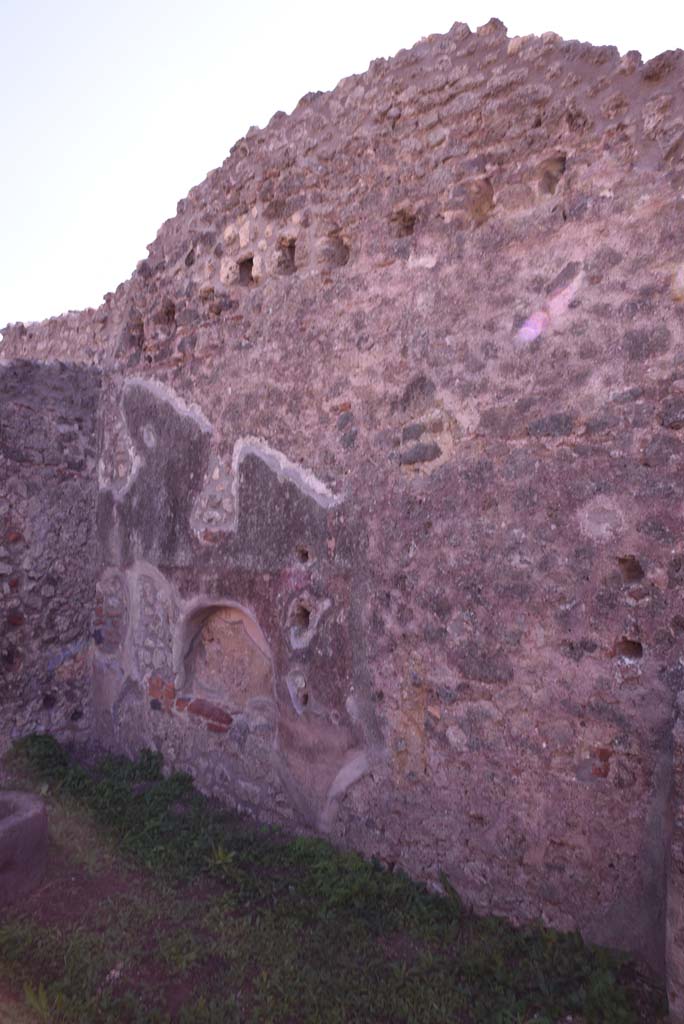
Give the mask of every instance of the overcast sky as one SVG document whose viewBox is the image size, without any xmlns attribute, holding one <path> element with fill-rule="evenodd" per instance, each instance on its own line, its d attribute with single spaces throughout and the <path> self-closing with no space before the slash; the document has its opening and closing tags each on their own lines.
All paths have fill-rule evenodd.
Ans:
<svg viewBox="0 0 684 1024">
<path fill-rule="evenodd" d="M 565 37 L 615 45 L 623 52 L 637 48 L 646 59 L 666 49 L 684 47 L 684 7 L 679 0 L 618 4 L 584 0 L 557 4 L 516 0 L 445 2 L 441 0 L 348 0 L 335 4 L 321 0 L 182 0 L 0 0 L 0 323 L 34 320 L 100 303 L 103 295 L 129 276 L 163 221 L 174 214 L 177 201 L 224 159 L 233 143 L 253 125 L 264 126 L 277 109 L 290 112 L 304 92 L 332 89 L 342 77 L 365 70 L 372 58 L 391 55 L 429 33 L 446 31 L 456 19 L 475 28 L 493 16 L 503 19 L 511 35 L 555 31 Z"/>
</svg>

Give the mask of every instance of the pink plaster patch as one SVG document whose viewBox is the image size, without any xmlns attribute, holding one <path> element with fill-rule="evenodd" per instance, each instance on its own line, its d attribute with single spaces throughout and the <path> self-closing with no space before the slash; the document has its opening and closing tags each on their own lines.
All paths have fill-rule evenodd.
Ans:
<svg viewBox="0 0 684 1024">
<path fill-rule="evenodd" d="M 515 340 L 519 343 L 525 344 L 530 343 L 539 337 L 566 312 L 580 285 L 581 274 L 565 287 L 555 292 L 550 296 L 547 304 L 544 309 L 538 310 L 531 314 L 515 335 Z"/>
<path fill-rule="evenodd" d="M 523 343 L 530 343 L 540 336 L 549 324 L 549 315 L 544 311 L 535 311 L 525 322 L 516 334 L 516 340 Z"/>
</svg>

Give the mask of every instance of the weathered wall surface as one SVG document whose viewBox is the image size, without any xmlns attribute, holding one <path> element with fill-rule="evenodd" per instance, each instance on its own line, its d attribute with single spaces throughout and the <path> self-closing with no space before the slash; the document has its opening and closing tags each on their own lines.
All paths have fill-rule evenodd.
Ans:
<svg viewBox="0 0 684 1024">
<path fill-rule="evenodd" d="M 96 422 L 100 375 L 96 370 L 17 361 L 0 363 L 0 751 L 6 750 L 11 740 L 32 730 L 49 730 L 63 738 L 83 737 L 91 727 L 91 622 L 96 574 L 95 517 L 97 492 L 96 466 Z"/>
<path fill-rule="evenodd" d="M 684 719 L 681 714 L 684 707 L 684 693 L 680 690 L 677 696 L 672 741 L 672 800 L 670 809 L 671 819 L 670 826 L 672 835 L 667 868 L 666 970 L 670 1015 L 677 1022 L 684 1019 Z"/>
<path fill-rule="evenodd" d="M 192 771 L 205 789 L 270 819 L 297 819 L 315 827 L 328 829 L 346 789 L 366 771 L 380 742 L 359 614 L 366 585 L 365 529 L 347 518 L 343 501 L 313 476 L 258 439 L 234 438 L 231 461 L 217 459 L 211 448 L 222 439 L 203 416 L 158 383 L 132 377 L 120 385 L 110 382 L 120 420 L 110 436 L 128 437 L 128 445 L 112 447 L 104 461 L 98 521 L 106 568 L 100 581 L 96 615 L 95 687 L 101 735 L 129 750 L 152 744 L 170 753 L 174 763 Z M 116 453 L 128 448 L 128 472 L 122 475 Z"/>
<path fill-rule="evenodd" d="M 435 881 L 442 871 L 475 908 L 582 930 L 589 938 L 631 949 L 662 967 L 672 771 L 672 713 L 684 674 L 683 540 L 684 104 L 680 51 L 650 61 L 552 37 L 511 41 L 495 21 L 475 34 L 460 25 L 316 96 L 240 141 L 225 164 L 181 202 L 132 278 L 94 312 L 6 331 L 3 352 L 97 362 L 106 368 L 99 529 L 104 561 L 95 635 L 98 730 L 118 747 L 153 742 L 210 790 L 274 820 L 296 820 Z"/>
</svg>

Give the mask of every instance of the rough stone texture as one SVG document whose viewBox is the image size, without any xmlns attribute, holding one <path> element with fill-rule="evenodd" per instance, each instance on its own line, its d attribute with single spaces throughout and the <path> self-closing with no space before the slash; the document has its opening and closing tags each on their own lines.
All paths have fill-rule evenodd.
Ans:
<svg viewBox="0 0 684 1024">
<path fill-rule="evenodd" d="M 684 693 L 680 692 L 677 697 L 675 722 L 673 730 L 672 801 L 671 810 L 672 820 L 670 824 L 672 835 L 668 869 L 666 966 L 670 1012 L 676 1021 L 684 1019 L 684 811 L 684 720 L 682 716 Z"/>
<path fill-rule="evenodd" d="M 106 568 L 100 581 L 95 624 L 95 687 L 101 734 L 127 749 L 152 744 L 169 752 L 174 763 L 192 770 L 206 790 L 272 818 L 289 818 L 295 809 L 303 821 L 320 828 L 330 827 L 341 796 L 367 769 L 382 747 L 360 624 L 367 558 L 363 525 L 347 521 L 344 502 L 313 476 L 258 439 L 234 438 L 231 462 L 220 461 L 212 450 L 221 439 L 202 416 L 158 383 L 133 378 L 122 383 L 118 404 L 122 422 L 114 433 L 129 438 L 129 475 L 122 479 L 103 462 L 104 483 L 100 492 L 98 525 Z"/>
<path fill-rule="evenodd" d="M 680 786 L 673 787 L 672 718 L 683 678 L 684 320 L 684 55 L 671 51 L 644 65 L 637 56 L 546 36 L 512 40 L 494 20 L 474 34 L 461 24 L 314 96 L 237 143 L 227 161 L 182 201 L 133 275 L 95 311 L 4 331 L 4 354 L 97 363 L 104 371 L 98 526 L 103 565 L 95 614 L 94 696 L 99 737 L 122 750 L 152 743 L 208 791 L 270 820 L 327 830 L 335 839 L 436 882 L 443 871 L 469 904 L 521 921 L 536 918 L 630 950 L 663 971 L 667 890 L 673 1007 L 684 975 L 684 940 L 676 926 L 684 899 L 676 852 L 668 854 Z"/>
<path fill-rule="evenodd" d="M 44 872 L 47 858 L 48 828 L 47 814 L 43 801 L 33 794 L 0 790 L 0 907 L 27 895 L 40 881 Z"/>
<path fill-rule="evenodd" d="M 99 372 L 91 369 L 17 361 L 12 363 L 0 362 L 0 752 L 4 752 L 12 739 L 34 730 L 48 730 L 65 739 L 85 734 L 89 727 L 91 688 L 91 620 L 96 576 L 95 509 L 97 496 L 96 463 L 96 415 L 99 397 Z"/>
</svg>

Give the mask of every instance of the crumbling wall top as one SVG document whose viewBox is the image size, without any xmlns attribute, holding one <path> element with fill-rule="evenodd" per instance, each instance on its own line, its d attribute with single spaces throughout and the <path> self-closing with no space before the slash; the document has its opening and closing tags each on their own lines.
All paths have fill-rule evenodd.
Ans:
<svg viewBox="0 0 684 1024">
<path fill-rule="evenodd" d="M 680 86 L 684 62 L 683 51 L 668 51 L 644 64 L 636 51 L 620 56 L 616 48 L 564 40 L 554 34 L 508 38 L 505 26 L 494 18 L 475 32 L 457 22 L 447 34 L 431 36 L 390 59 L 373 60 L 367 72 L 345 78 L 332 92 L 306 94 L 290 116 L 278 111 L 265 129 L 253 128 L 232 147 L 229 157 L 179 203 L 176 216 L 163 224 L 131 279 L 106 296 L 100 309 L 67 314 L 38 324 L 5 327 L 3 352 L 99 363 L 125 360 L 148 343 L 167 349 L 170 334 L 185 333 L 186 350 L 195 325 L 186 310 L 199 306 L 202 319 L 230 319 L 237 305 L 233 287 L 304 272 L 322 273 L 353 258 L 365 244 L 386 249 L 388 215 L 395 235 L 409 234 L 417 220 L 442 219 L 445 227 L 481 225 L 486 219 L 523 218 L 532 206 L 530 190 L 552 196 L 565 173 L 581 204 L 587 178 L 602 185 L 604 197 L 627 177 L 644 191 L 680 189 L 684 179 L 684 98 Z M 536 229 L 527 223 L 518 233 Z"/>
</svg>

